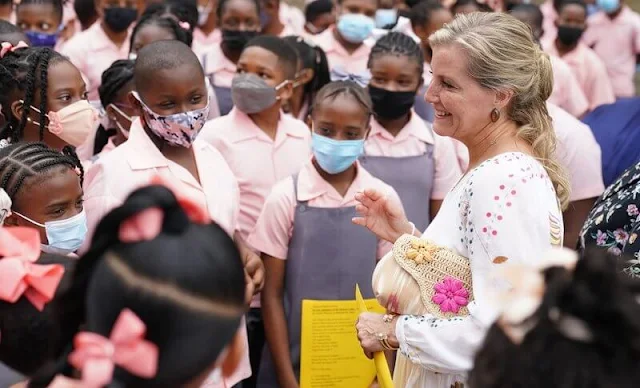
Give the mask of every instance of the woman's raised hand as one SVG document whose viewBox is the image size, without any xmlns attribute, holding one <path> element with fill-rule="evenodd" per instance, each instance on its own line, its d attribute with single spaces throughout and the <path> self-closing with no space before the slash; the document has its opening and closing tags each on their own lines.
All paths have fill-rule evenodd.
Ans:
<svg viewBox="0 0 640 388">
<path fill-rule="evenodd" d="M 367 189 L 362 192 L 357 193 L 355 197 L 357 201 L 356 210 L 359 216 L 353 218 L 353 223 L 367 228 L 380 239 L 394 243 L 401 235 L 412 233 L 413 227 L 406 217 L 401 203 L 397 196 L 388 196 L 374 189 Z"/>
</svg>

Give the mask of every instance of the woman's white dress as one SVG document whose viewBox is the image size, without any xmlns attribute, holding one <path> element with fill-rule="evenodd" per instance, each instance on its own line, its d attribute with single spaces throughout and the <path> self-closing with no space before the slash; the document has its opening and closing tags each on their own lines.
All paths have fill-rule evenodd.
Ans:
<svg viewBox="0 0 640 388">
<path fill-rule="evenodd" d="M 437 216 L 431 223 L 423 236 L 441 246 L 451 248 L 470 260 L 472 275 L 474 301 L 469 304 L 470 315 L 464 318 L 436 319 L 431 316 L 400 316 L 395 331 L 400 344 L 394 375 L 395 387 L 448 388 L 455 382 L 466 382 L 466 376 L 472 367 L 474 355 L 482 343 L 487 330 L 496 317 L 496 312 L 490 301 L 494 293 L 504 289 L 508 285 L 498 279 L 494 270 L 499 265 L 535 262 L 554 245 L 562 245 L 563 223 L 554 188 L 543 166 L 536 159 L 521 153 L 505 153 L 486 161 L 465 175 L 446 197 Z M 392 281 L 379 273 L 373 276 L 379 282 Z"/>
</svg>

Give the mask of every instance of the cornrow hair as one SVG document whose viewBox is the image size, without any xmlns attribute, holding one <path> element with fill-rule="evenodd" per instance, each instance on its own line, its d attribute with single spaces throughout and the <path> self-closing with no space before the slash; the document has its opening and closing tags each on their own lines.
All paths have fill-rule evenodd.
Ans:
<svg viewBox="0 0 640 388">
<path fill-rule="evenodd" d="M 183 0 L 166 0 L 165 2 L 152 4 L 148 6 L 140 17 L 140 21 L 150 16 L 161 17 L 167 17 L 175 19 L 178 22 L 187 22 L 189 25 L 189 30 L 192 34 L 198 24 L 198 11 L 195 2 L 191 2 Z"/>
<path fill-rule="evenodd" d="M 340 96 L 346 96 L 353 99 L 362 106 L 364 115 L 366 115 L 366 120 L 368 123 L 373 113 L 373 105 L 370 97 L 366 89 L 357 84 L 356 82 L 347 80 L 348 81 L 337 81 L 331 82 L 324 86 L 318 93 L 315 98 L 310 114 L 313 115 L 317 110 L 321 104 L 328 100 L 333 100 Z"/>
<path fill-rule="evenodd" d="M 368 61 L 367 66 L 370 69 L 374 60 L 386 55 L 405 56 L 417 63 L 418 73 L 421 77 L 424 70 L 424 56 L 421 47 L 409 36 L 399 32 L 389 32 L 378 40 L 371 50 Z"/>
<path fill-rule="evenodd" d="M 124 86 L 133 81 L 134 77 L 134 70 L 135 62 L 131 60 L 116 60 L 108 69 L 103 72 L 101 79 L 101 85 L 98 89 L 101 105 L 106 109 L 109 105 L 115 101 L 118 94 Z M 114 135 L 116 131 L 112 131 L 100 124 L 96 132 L 94 144 L 94 155 L 99 153 L 108 142 L 109 137 Z"/>
<path fill-rule="evenodd" d="M 151 14 L 147 14 L 140 18 L 133 30 L 130 39 L 130 50 L 133 50 L 134 42 L 135 38 L 140 30 L 149 25 L 154 25 L 163 29 L 167 30 L 172 33 L 175 39 L 184 43 L 191 48 L 193 40 L 193 33 L 188 29 L 181 27 L 176 20 L 170 17 Z"/>
<path fill-rule="evenodd" d="M 15 199 L 23 185 L 26 179 L 43 174 L 53 168 L 60 166 L 67 166 L 72 169 L 78 169 L 80 172 L 80 183 L 83 184 L 84 172 L 82 165 L 73 147 L 67 146 L 63 149 L 62 153 L 51 148 L 44 143 L 32 142 L 24 142 L 10 145 L 0 150 L 0 187 L 5 190 L 12 201 L 15 205 Z"/>
<path fill-rule="evenodd" d="M 68 60 L 60 54 L 49 48 L 39 47 L 27 47 L 8 52 L 0 61 L 0 104 L 2 108 L 2 112 L 7 120 L 6 124 L 0 131 L 0 139 L 10 139 L 13 143 L 22 140 L 28 116 L 32 113 L 31 107 L 34 102 L 35 94 L 40 91 L 39 121 L 40 127 L 39 140 L 43 141 L 46 121 L 46 115 L 48 102 L 47 98 L 49 65 Z M 12 114 L 11 107 L 14 101 L 24 100 L 22 117 L 18 119 Z"/>
</svg>

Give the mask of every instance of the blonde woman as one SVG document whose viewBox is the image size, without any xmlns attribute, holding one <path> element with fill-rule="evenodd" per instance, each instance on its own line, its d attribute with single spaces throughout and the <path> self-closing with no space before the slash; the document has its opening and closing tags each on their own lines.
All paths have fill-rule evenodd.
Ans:
<svg viewBox="0 0 640 388">
<path fill-rule="evenodd" d="M 505 285 L 492 274 L 497 266 L 536 262 L 552 245 L 561 245 L 563 232 L 562 209 L 568 199 L 568 181 L 553 157 L 556 141 L 545 103 L 552 90 L 552 69 L 549 59 L 533 41 L 528 27 L 509 15 L 498 13 L 475 13 L 460 16 L 430 37 L 429 42 L 433 50 L 432 68 L 433 78 L 425 97 L 434 107 L 436 113 L 433 128 L 438 135 L 453 137 L 469 148 L 470 162 L 467 172 L 446 197 L 438 214 L 422 236 L 440 246 L 451 249 L 470 261 L 472 280 L 467 316 L 442 320 L 430 315 L 422 316 L 401 315 L 393 317 L 370 313 L 360 315 L 356 327 L 363 350 L 368 355 L 390 346 L 399 349 L 394 376 L 397 387 L 448 388 L 457 382 L 466 382 L 466 374 L 472 367 L 473 357 L 496 314 L 488 299 L 488 293 Z M 421 235 L 410 222 L 411 214 L 404 215 L 399 204 L 372 189 L 357 195 L 359 216 L 353 222 L 366 227 L 379 237 L 394 242 L 403 234 Z M 390 273 L 374 273 L 374 289 L 393 280 Z M 419 298 L 396 289 L 393 302 Z"/>
</svg>

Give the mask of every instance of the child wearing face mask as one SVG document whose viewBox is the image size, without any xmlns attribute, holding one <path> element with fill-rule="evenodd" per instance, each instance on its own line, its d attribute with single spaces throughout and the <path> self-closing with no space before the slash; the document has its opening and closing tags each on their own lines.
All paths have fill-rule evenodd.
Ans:
<svg viewBox="0 0 640 388">
<path fill-rule="evenodd" d="M 364 153 L 360 160 L 361 165 L 373 175 L 390 185 L 398 192 L 406 211 L 417 216 L 413 220 L 418 230 L 424 230 L 437 213 L 445 196 L 462 175 L 457 162 L 457 158 L 453 144 L 450 139 L 441 137 L 434 133 L 428 124 L 415 114 L 413 107 L 416 93 L 422 85 L 423 65 L 424 61 L 421 49 L 413 39 L 406 35 L 396 32 L 391 32 L 378 40 L 372 49 L 368 65 L 371 75 L 368 90 L 373 103 L 374 118 L 371 122 L 371 131 L 365 143 Z"/>
<path fill-rule="evenodd" d="M 372 46 L 366 41 L 371 35 L 375 26 L 374 19 L 378 5 L 376 0 L 338 0 L 337 7 L 337 21 L 336 25 L 313 37 L 314 42 L 326 53 L 331 71 L 333 80 L 346 78 L 344 74 L 362 75 L 366 73 L 369 54 Z"/>
<path fill-rule="evenodd" d="M 244 49 L 238 61 L 238 74 L 233 78 L 231 91 L 234 107 L 228 115 L 207 122 L 200 138 L 213 144 L 222 154 L 240 183 L 240 200 L 239 231 L 242 238 L 246 239 L 254 228 L 268 194 L 277 182 L 297 172 L 310 156 L 310 135 L 308 127 L 302 122 L 284 114 L 281 110 L 282 101 L 291 97 L 298 61 L 296 50 L 281 38 L 270 36 L 261 36 L 251 40 Z M 257 371 L 264 340 L 259 302 L 257 298 L 252 305 L 249 322 L 249 336 L 252 370 Z"/>
<path fill-rule="evenodd" d="M 7 142 L 30 141 L 41 141 L 58 151 L 69 145 L 77 147 L 84 143 L 95 128 L 97 114 L 86 99 L 86 86 L 79 71 L 68 59 L 48 48 L 30 48 L 23 44 L 15 46 L 4 42 L 0 55 L 0 102 L 3 114 L 7 121 L 0 133 L 0 138 Z"/>
<path fill-rule="evenodd" d="M 315 0 L 308 3 L 305 8 L 305 18 L 306 22 L 304 28 L 305 33 L 312 35 L 316 35 L 321 33 L 335 23 L 335 5 L 332 0 Z"/>
<path fill-rule="evenodd" d="M 133 105 L 140 118 L 133 121 L 127 141 L 97 161 L 89 171 L 85 188 L 89 230 L 92 235 L 98 222 L 108 211 L 121 204 L 132 191 L 149 183 L 153 176 L 159 175 L 207 211 L 212 220 L 222 227 L 229 235 L 235 236 L 238 229 L 239 195 L 237 180 L 222 156 L 217 150 L 198 137 L 208 115 L 209 103 L 204 73 L 197 58 L 188 46 L 173 39 L 150 44 L 139 50 L 134 69 L 136 91 L 129 94 L 129 104 Z M 258 257 L 239 242 L 248 272 L 260 283 L 262 274 Z M 247 354 L 234 374 L 223 382 L 229 387 L 252 374 Z M 247 336 L 243 328 L 241 335 Z"/>
<path fill-rule="evenodd" d="M 588 27 L 584 34 L 582 39 L 585 44 L 593 49 L 596 54 L 600 57 L 605 65 L 616 97 L 631 97 L 635 95 L 634 77 L 637 63 L 640 63 L 640 15 L 625 4 L 623 0 L 597 0 L 596 3 L 600 11 L 590 16 L 587 21 Z"/>
<path fill-rule="evenodd" d="M 114 62 L 119 59 L 127 59 L 129 52 L 129 43 L 130 27 L 136 20 L 144 7 L 144 0 L 96 0 L 96 9 L 100 19 L 88 29 L 77 34 L 64 45 L 61 53 L 69 58 L 88 80 L 89 100 L 95 101 L 99 100 L 98 90 L 101 80 L 102 73 Z"/>
<path fill-rule="evenodd" d="M 281 37 L 300 34 L 301 31 L 293 28 L 288 24 L 281 20 L 281 10 L 285 3 L 278 0 L 261 0 L 261 12 L 260 14 L 262 30 L 262 34 Z"/>
<path fill-rule="evenodd" d="M 111 65 L 102 75 L 102 82 L 99 90 L 100 100 L 105 112 L 102 122 L 98 128 L 96 134 L 93 151 L 95 156 L 94 161 L 98 158 L 105 155 L 126 141 L 128 137 L 133 118 L 137 113 L 135 109 L 130 103 L 128 96 L 135 88 L 133 74 L 134 76 L 134 62 L 129 60 L 118 60 Z"/>
<path fill-rule="evenodd" d="M 51 148 L 42 143 L 27 143 L 10 144 L 0 150 L 0 177 L 1 187 L 8 195 L 12 203 L 10 215 L 4 221 L 5 225 L 29 227 L 39 231 L 42 252 L 67 255 L 75 253 L 84 241 L 87 231 L 86 215 L 83 204 L 83 192 L 82 187 L 84 172 L 79 160 L 72 147 L 66 147 L 62 153 Z"/>
<path fill-rule="evenodd" d="M 16 7 L 16 25 L 24 31 L 30 41 L 32 46 L 54 48 L 58 41 L 63 27 L 63 6 L 61 0 L 23 0 L 18 3 Z"/>
<path fill-rule="evenodd" d="M 358 229 L 351 221 L 355 213 L 355 194 L 365 188 L 376 187 L 388 195 L 397 197 L 397 193 L 389 186 L 372 176 L 357 160 L 362 154 L 372 115 L 372 103 L 365 90 L 352 81 L 338 81 L 326 85 L 316 97 L 312 111 L 312 145 L 313 157 L 305 163 L 300 172 L 278 183 L 268 197 L 249 242 L 252 246 L 261 251 L 266 270 L 266 280 L 262 298 L 267 346 L 264 351 L 258 379 L 259 387 L 298 387 L 300 368 L 301 305 L 303 299 L 326 300 L 353 300 L 353 287 L 357 282 L 367 298 L 372 296 L 371 280 L 375 264 L 389 248 L 388 244 L 377 240 L 375 236 Z"/>
<path fill-rule="evenodd" d="M 201 58 L 202 66 L 215 92 L 221 116 L 229 113 L 234 105 L 231 96 L 231 83 L 236 73 L 236 64 L 246 44 L 253 38 L 259 35 L 261 30 L 260 15 L 260 5 L 258 0 L 219 0 L 216 12 L 223 42 L 210 48 Z"/>
<path fill-rule="evenodd" d="M 542 40 L 542 46 L 546 52 L 559 57 L 565 61 L 573 71 L 588 101 L 590 111 L 601 105 L 609 104 L 615 102 L 615 96 L 605 67 L 601 59 L 588 47 L 579 40 L 586 28 L 587 9 L 583 0 L 567 0 L 558 5 L 558 18 L 556 19 L 557 35 L 554 40 Z"/>
</svg>

